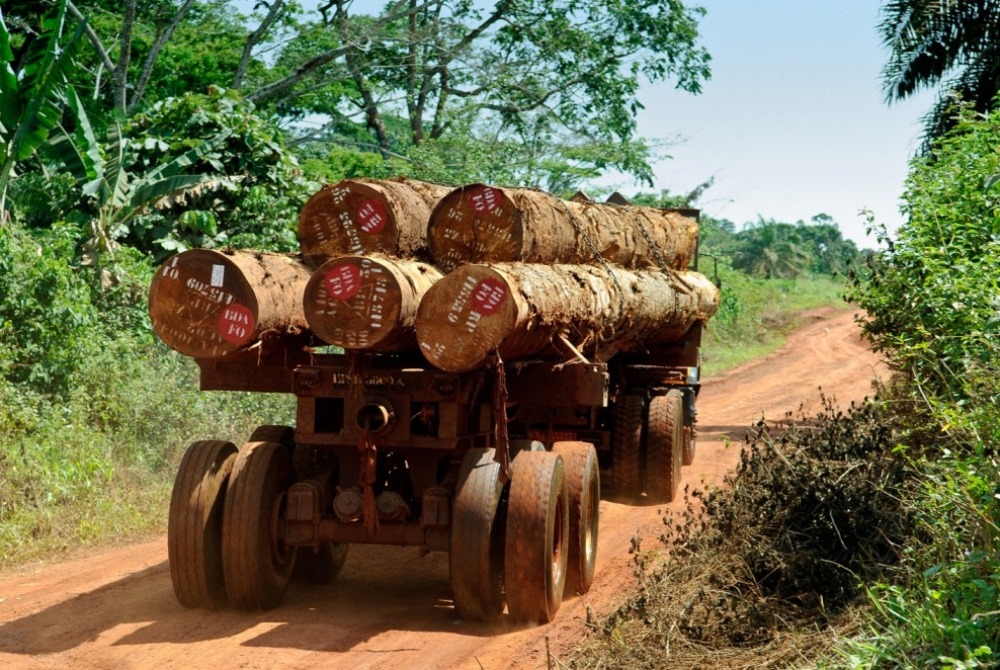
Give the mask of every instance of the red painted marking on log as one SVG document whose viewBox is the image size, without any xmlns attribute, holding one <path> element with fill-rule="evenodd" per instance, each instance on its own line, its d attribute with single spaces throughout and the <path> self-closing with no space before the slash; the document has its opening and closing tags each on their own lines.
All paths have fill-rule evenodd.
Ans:
<svg viewBox="0 0 1000 670">
<path fill-rule="evenodd" d="M 218 327 L 221 337 L 226 341 L 236 345 L 243 345 L 252 337 L 255 327 L 255 317 L 249 308 L 240 304 L 233 304 L 226 307 L 220 315 Z"/>
<path fill-rule="evenodd" d="M 388 219 L 388 218 L 382 203 L 374 199 L 368 199 L 361 203 L 356 213 L 359 225 L 362 231 L 369 234 L 376 234 L 382 231 Z"/>
<path fill-rule="evenodd" d="M 477 189 L 473 189 L 469 191 L 471 203 L 477 213 L 482 214 L 491 212 L 499 207 L 500 201 L 500 195 L 495 189 L 488 187 L 484 187 Z"/>
<path fill-rule="evenodd" d="M 481 314 L 486 315 L 495 313 L 504 302 L 507 296 L 507 290 L 504 284 L 497 280 L 491 279 L 483 279 L 477 285 L 473 292 L 472 298 L 474 309 Z"/>
<path fill-rule="evenodd" d="M 353 298 L 361 288 L 361 271 L 357 266 L 351 263 L 341 263 L 330 269 L 325 276 L 325 286 L 330 297 L 339 300 L 347 300 Z"/>
</svg>

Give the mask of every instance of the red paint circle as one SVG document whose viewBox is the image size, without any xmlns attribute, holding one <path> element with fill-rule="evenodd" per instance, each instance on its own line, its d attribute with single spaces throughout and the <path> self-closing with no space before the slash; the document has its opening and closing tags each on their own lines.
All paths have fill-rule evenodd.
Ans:
<svg viewBox="0 0 1000 670">
<path fill-rule="evenodd" d="M 352 298 L 359 292 L 361 285 L 361 271 L 357 266 L 351 263 L 341 263 L 331 268 L 325 275 L 324 283 L 328 294 L 331 298 L 339 300 L 348 300 Z"/>
<path fill-rule="evenodd" d="M 505 301 L 507 296 L 507 287 L 501 282 L 494 279 L 483 279 L 477 285 L 472 294 L 473 308 L 482 315 L 489 315 L 495 313 Z"/>
<path fill-rule="evenodd" d="M 240 304 L 232 304 L 224 308 L 219 318 L 218 327 L 221 337 L 226 341 L 236 345 L 243 345 L 252 338 L 255 328 L 255 317 L 249 308 Z"/>
<path fill-rule="evenodd" d="M 384 228 L 388 218 L 382 203 L 374 199 L 369 199 L 362 202 L 356 211 L 356 216 L 359 226 L 364 233 L 371 234 L 377 234 Z"/>
<path fill-rule="evenodd" d="M 490 187 L 481 187 L 483 188 L 473 189 L 468 192 L 473 209 L 479 214 L 490 213 L 499 207 L 501 196 L 500 192 Z"/>
</svg>

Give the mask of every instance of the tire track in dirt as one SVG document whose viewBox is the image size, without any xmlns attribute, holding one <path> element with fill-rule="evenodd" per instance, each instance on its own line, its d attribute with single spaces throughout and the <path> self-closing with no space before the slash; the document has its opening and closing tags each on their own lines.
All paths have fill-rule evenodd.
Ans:
<svg viewBox="0 0 1000 670">
<path fill-rule="evenodd" d="M 602 500 L 598 564 L 594 587 L 586 596 L 567 598 L 553 623 L 524 630 L 459 622 L 451 606 L 445 553 L 419 557 L 415 548 L 353 546 L 339 580 L 322 588 L 294 584 L 281 607 L 267 612 L 184 610 L 173 597 L 167 564 L 165 538 L 125 547 L 87 553 L 61 563 L 27 567 L 0 575 L 0 668 L 57 668 L 128 669 L 230 668 L 292 670 L 311 668 L 475 670 L 545 668 L 547 640 L 553 654 L 560 656 L 586 633 L 586 617 L 603 617 L 623 600 L 632 581 L 630 539 L 641 535 L 644 548 L 654 547 L 661 531 L 663 509 L 682 509 L 680 500 L 668 506 L 633 507 Z M 843 406 L 870 394 L 872 380 L 887 373 L 861 340 L 851 313 L 825 309 L 807 313 L 807 325 L 792 334 L 783 350 L 704 383 L 699 403 L 699 442 L 695 464 L 684 469 L 683 484 L 693 487 L 718 484 L 738 461 L 740 440 L 746 427 L 766 414 L 768 420 L 783 419 L 787 411 L 814 413 L 821 405 L 820 387 Z"/>
</svg>

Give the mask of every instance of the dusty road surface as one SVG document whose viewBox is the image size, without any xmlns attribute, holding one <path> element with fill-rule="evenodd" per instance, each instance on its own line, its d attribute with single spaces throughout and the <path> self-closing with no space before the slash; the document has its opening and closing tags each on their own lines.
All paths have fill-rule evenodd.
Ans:
<svg viewBox="0 0 1000 670">
<path fill-rule="evenodd" d="M 473 670 L 545 668 L 546 640 L 557 657 L 584 634 L 587 611 L 600 618 L 623 599 L 631 579 L 629 540 L 637 534 L 645 538 L 643 547 L 654 546 L 661 529 L 663 507 L 630 507 L 602 501 L 597 581 L 587 596 L 567 598 L 553 624 L 521 630 L 459 622 L 450 604 L 446 555 L 419 557 L 415 548 L 352 547 L 344 571 L 335 583 L 319 588 L 293 585 L 282 607 L 266 612 L 184 610 L 174 599 L 166 563 L 166 539 L 94 553 L 57 564 L 28 568 L 0 575 L 0 668 L 179 668 L 256 668 L 272 670 L 319 668 Z M 822 310 L 809 314 L 809 324 L 795 333 L 781 352 L 705 383 L 699 403 L 700 434 L 695 465 L 685 469 L 684 483 L 696 486 L 719 481 L 738 461 L 738 441 L 746 426 L 765 415 L 780 420 L 786 412 L 820 407 L 820 387 L 843 406 L 870 393 L 872 378 L 886 374 L 860 340 L 851 313 Z"/>
</svg>

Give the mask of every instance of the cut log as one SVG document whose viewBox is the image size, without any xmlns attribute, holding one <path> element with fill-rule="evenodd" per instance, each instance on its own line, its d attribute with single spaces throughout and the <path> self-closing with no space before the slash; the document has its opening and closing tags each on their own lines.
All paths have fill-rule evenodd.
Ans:
<svg viewBox="0 0 1000 670">
<path fill-rule="evenodd" d="M 311 197 L 300 212 L 298 234 L 303 255 L 311 267 L 317 267 L 329 259 L 343 255 L 377 253 L 406 257 L 421 255 L 426 248 L 426 233 L 430 213 L 440 199 L 450 191 L 450 187 L 404 179 L 378 181 L 372 180 L 344 180 L 335 185 L 327 186 Z"/>
<path fill-rule="evenodd" d="M 621 350 L 680 341 L 694 323 L 708 319 L 717 310 L 720 297 L 718 288 L 702 274 L 688 271 L 629 271 L 621 268 L 587 265 L 496 264 L 492 266 L 471 264 L 458 267 L 427 292 L 418 311 L 416 330 L 420 348 L 428 362 L 448 372 L 462 372 L 484 366 L 492 352 L 497 351 L 506 362 L 560 350 L 561 339 L 580 347 L 612 343 Z"/>
<path fill-rule="evenodd" d="M 308 329 L 301 305 L 302 292 L 309 278 L 309 270 L 300 261 L 284 255 L 237 250 L 223 252 L 201 249 L 183 251 L 167 260 L 155 274 L 150 287 L 149 310 L 154 330 L 166 344 L 180 353 L 197 358 L 217 358 L 256 343 L 265 332 L 300 333 Z"/>
<path fill-rule="evenodd" d="M 416 348 L 414 328 L 418 306 L 423 295 L 443 275 L 434 266 L 414 260 L 395 260 L 384 257 L 350 255 L 333 259 L 325 263 L 314 272 L 305 289 L 303 301 L 306 318 L 314 333 L 326 342 L 349 349 L 365 349 L 383 351 L 394 351 Z"/>
<path fill-rule="evenodd" d="M 697 248 L 698 222 L 677 212 L 645 207 L 633 207 L 587 202 L 564 201 L 551 194 L 525 189 L 509 189 L 473 184 L 456 189 L 442 198 L 432 213 L 428 228 L 428 248 L 436 264 L 447 272 L 462 263 L 522 262 L 541 263 L 585 263 L 593 261 L 598 253 L 609 262 L 630 268 L 664 265 L 677 270 L 686 269 Z"/>
</svg>

